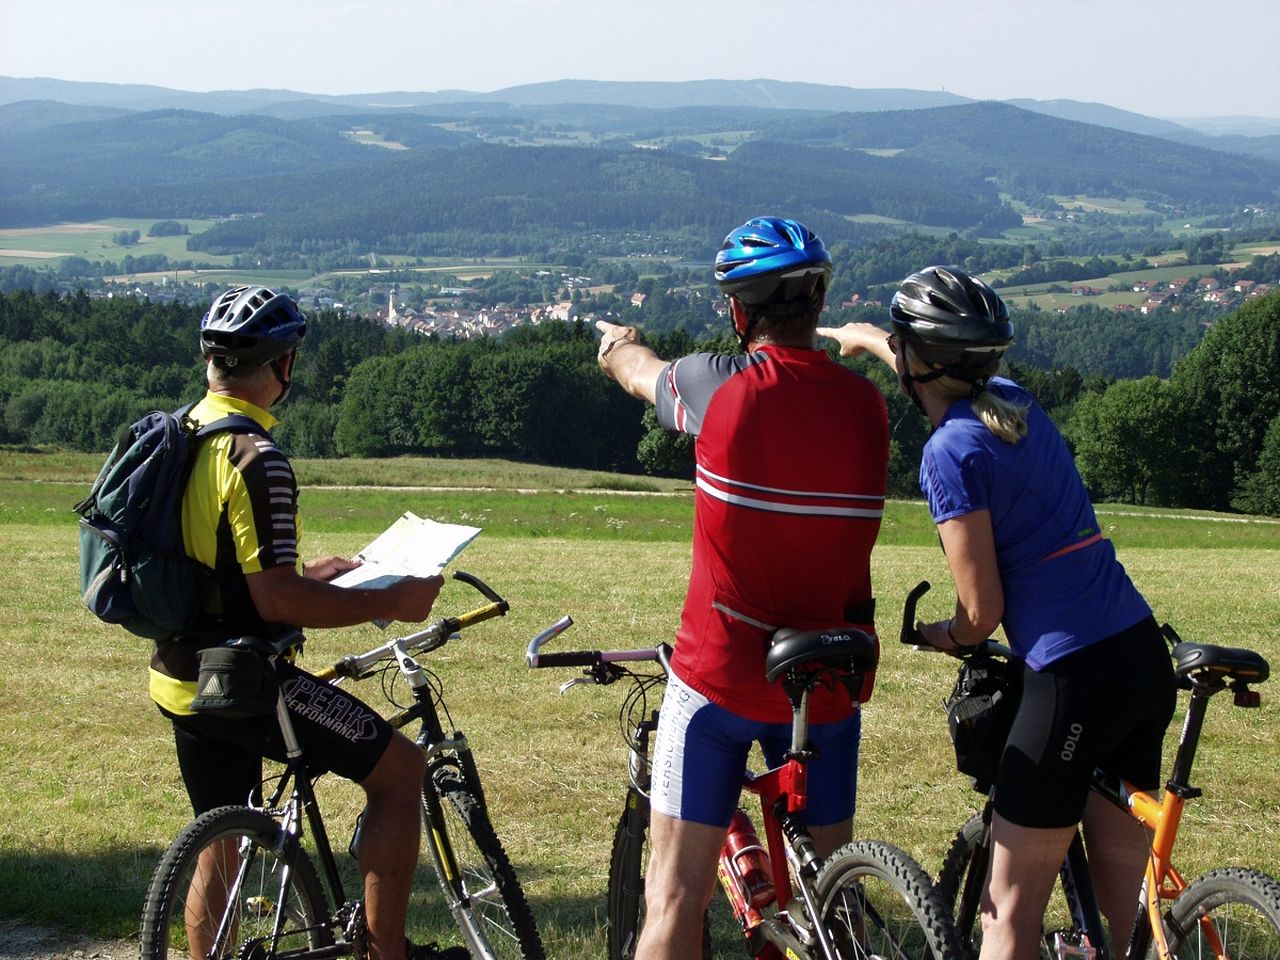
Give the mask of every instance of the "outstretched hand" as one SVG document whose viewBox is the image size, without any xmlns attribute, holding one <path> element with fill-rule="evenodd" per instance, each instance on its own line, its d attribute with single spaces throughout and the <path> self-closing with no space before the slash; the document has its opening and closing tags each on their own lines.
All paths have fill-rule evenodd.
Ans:
<svg viewBox="0 0 1280 960">
<path fill-rule="evenodd" d="M 604 320 L 597 320 L 595 325 L 602 335 L 597 357 L 598 363 L 603 370 L 610 372 L 608 358 L 613 349 L 621 343 L 637 342 L 638 338 L 638 333 L 635 328 L 624 325 L 614 324 Z"/>
<path fill-rule="evenodd" d="M 892 363 L 892 352 L 888 349 L 886 332 L 878 326 L 868 323 L 848 323 L 841 327 L 817 327 L 816 334 L 834 340 L 839 344 L 841 357 L 854 357 L 866 352 L 871 352 L 886 362 Z"/>
</svg>

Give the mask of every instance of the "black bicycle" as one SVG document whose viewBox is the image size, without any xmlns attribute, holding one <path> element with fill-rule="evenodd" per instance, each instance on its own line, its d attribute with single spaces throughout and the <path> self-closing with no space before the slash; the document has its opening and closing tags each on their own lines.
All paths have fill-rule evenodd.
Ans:
<svg viewBox="0 0 1280 960">
<path fill-rule="evenodd" d="M 141 960 L 187 957 L 211 960 L 304 960 L 367 955 L 363 901 L 347 896 L 316 797 L 313 780 L 307 775 L 283 694 L 278 692 L 275 711 L 290 759 L 262 804 L 222 807 L 199 816 L 181 832 L 159 863 L 146 897 L 141 926 Z M 384 696 L 398 711 L 388 720 L 397 730 L 418 721 L 417 743 L 428 757 L 422 789 L 423 842 L 447 906 L 472 956 L 489 960 L 542 960 L 544 952 L 535 922 L 513 868 L 493 828 L 475 761 L 462 731 L 445 732 L 441 712 L 453 727 L 439 678 L 422 667 L 413 654 L 435 651 L 470 626 L 507 613 L 508 602 L 476 577 L 457 571 L 454 577 L 481 592 L 489 603 L 459 616 L 442 618 L 423 629 L 358 655 L 345 656 L 319 676 L 333 683 L 381 674 Z M 272 657 L 283 656 L 286 639 L 265 652 Z M 306 831 L 313 854 L 303 847 Z"/>
</svg>

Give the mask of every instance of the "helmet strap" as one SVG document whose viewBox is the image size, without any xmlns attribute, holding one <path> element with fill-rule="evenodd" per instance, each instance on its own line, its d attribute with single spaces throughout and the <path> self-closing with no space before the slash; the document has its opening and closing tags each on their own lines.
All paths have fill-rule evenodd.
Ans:
<svg viewBox="0 0 1280 960">
<path fill-rule="evenodd" d="M 939 367 L 932 367 L 927 373 L 916 375 L 906 371 L 904 366 L 904 371 L 901 375 L 900 379 L 904 392 L 922 414 L 926 413 L 924 406 L 916 390 L 914 385 L 931 382 L 945 375 L 947 369 Z"/>
<path fill-rule="evenodd" d="M 281 387 L 281 391 L 271 405 L 275 406 L 284 402 L 289 395 L 292 383 L 292 364 L 291 364 L 288 378 L 283 371 L 285 360 L 291 357 L 296 357 L 296 350 L 271 362 L 271 367 Z"/>
<path fill-rule="evenodd" d="M 753 338 L 753 329 L 755 325 L 751 319 L 747 307 L 735 297 L 730 296 L 729 300 L 730 306 L 730 317 L 734 333 L 737 339 L 740 348 L 746 353 L 749 344 Z"/>
</svg>

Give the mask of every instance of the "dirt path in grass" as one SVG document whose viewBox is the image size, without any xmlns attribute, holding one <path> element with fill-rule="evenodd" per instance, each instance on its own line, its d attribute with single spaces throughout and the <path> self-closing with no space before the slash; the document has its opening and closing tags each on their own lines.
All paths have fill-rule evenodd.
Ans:
<svg viewBox="0 0 1280 960">
<path fill-rule="evenodd" d="M 136 940 L 98 940 L 61 934 L 50 929 L 23 924 L 16 921 L 0 919 L 0 960 L 135 960 L 139 949 Z"/>
</svg>

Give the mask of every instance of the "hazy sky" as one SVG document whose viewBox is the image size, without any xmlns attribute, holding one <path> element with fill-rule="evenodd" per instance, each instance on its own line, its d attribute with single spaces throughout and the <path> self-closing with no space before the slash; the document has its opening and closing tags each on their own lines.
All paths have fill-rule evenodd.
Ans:
<svg viewBox="0 0 1280 960">
<path fill-rule="evenodd" d="M 1093 100 L 1161 118 L 1243 114 L 1280 118 L 1280 0 L 869 0 L 253 0 L 0 0 L 0 75 L 151 84 L 193 91 L 268 87 L 329 94 L 390 91 L 493 90 L 518 84 L 566 78 L 608 80 L 774 79 L 870 88 L 944 89 L 968 97 Z"/>
</svg>

